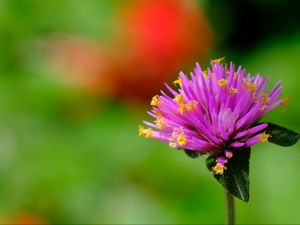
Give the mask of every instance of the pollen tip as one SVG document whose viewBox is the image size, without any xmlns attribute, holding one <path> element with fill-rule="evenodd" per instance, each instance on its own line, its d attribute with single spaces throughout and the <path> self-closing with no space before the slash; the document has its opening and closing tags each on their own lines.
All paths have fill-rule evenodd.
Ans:
<svg viewBox="0 0 300 225">
<path fill-rule="evenodd" d="M 251 82 L 247 80 L 245 80 L 244 83 L 244 87 L 246 88 L 251 92 L 252 92 L 257 88 L 257 84 Z"/>
<path fill-rule="evenodd" d="M 224 170 L 228 169 L 223 165 L 225 164 L 219 163 L 218 163 L 212 168 L 215 174 L 219 175 L 223 175 L 224 171 Z"/>
<path fill-rule="evenodd" d="M 182 115 L 186 110 L 186 105 L 184 103 L 180 103 L 179 108 L 178 106 L 178 110 Z"/>
<path fill-rule="evenodd" d="M 173 131 L 171 136 L 169 140 L 169 146 L 173 148 L 180 147 L 187 145 L 188 142 L 186 134 L 184 132 L 182 127 L 178 127 L 180 128 L 175 128 Z"/>
<path fill-rule="evenodd" d="M 209 77 L 207 71 L 202 71 L 203 76 L 206 78 L 208 78 Z"/>
<path fill-rule="evenodd" d="M 280 105 L 283 106 L 284 106 L 289 102 L 290 98 L 291 97 L 287 96 L 285 97 L 281 100 L 281 101 Z"/>
<path fill-rule="evenodd" d="M 157 128 L 161 130 L 161 129 L 165 128 L 166 124 L 165 126 L 165 121 L 160 117 L 159 117 L 154 121 Z"/>
<path fill-rule="evenodd" d="M 150 105 L 153 106 L 158 106 L 160 101 L 159 100 L 159 95 L 155 95 L 152 99 Z"/>
<path fill-rule="evenodd" d="M 144 136 L 142 137 L 148 138 L 152 137 L 152 129 L 150 128 L 145 129 L 141 124 L 138 128 L 139 128 L 139 136 Z"/>
<path fill-rule="evenodd" d="M 179 77 L 174 81 L 173 82 L 173 83 L 175 86 L 178 85 L 181 87 L 182 85 L 182 81 L 180 77 Z"/>
<path fill-rule="evenodd" d="M 218 79 L 218 84 L 221 88 L 225 89 L 227 85 L 228 81 L 227 79 L 220 79 L 219 81 Z"/>
<path fill-rule="evenodd" d="M 266 104 L 270 103 L 270 99 L 271 100 L 266 93 L 263 93 L 261 97 L 263 103 Z"/>
<path fill-rule="evenodd" d="M 143 126 L 141 125 L 139 125 L 138 128 L 139 136 L 142 136 L 144 134 L 144 130 L 145 130 Z"/>
<path fill-rule="evenodd" d="M 174 99 L 175 102 L 180 103 L 184 103 L 184 98 L 182 94 L 180 94 L 176 95 L 176 97 Z"/>
<path fill-rule="evenodd" d="M 220 57 L 222 58 L 214 59 L 211 61 L 214 63 L 220 64 L 224 62 L 226 57 Z"/>
<path fill-rule="evenodd" d="M 179 134 L 177 138 L 177 142 L 179 146 L 183 146 L 187 144 L 187 138 L 185 134 L 184 133 L 180 133 L 182 134 Z"/>
<path fill-rule="evenodd" d="M 268 142 L 269 137 L 271 137 L 271 135 L 264 132 L 260 134 L 259 138 L 261 142 Z"/>
</svg>

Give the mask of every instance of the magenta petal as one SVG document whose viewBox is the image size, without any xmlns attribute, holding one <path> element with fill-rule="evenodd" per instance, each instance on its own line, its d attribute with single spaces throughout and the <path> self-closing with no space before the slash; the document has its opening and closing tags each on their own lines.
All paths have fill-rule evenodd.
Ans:
<svg viewBox="0 0 300 225">
<path fill-rule="evenodd" d="M 245 144 L 241 142 L 233 142 L 230 146 L 234 148 L 239 148 L 244 147 Z"/>
<path fill-rule="evenodd" d="M 264 129 L 268 126 L 267 123 L 262 123 L 264 124 L 260 124 L 247 130 L 239 132 L 235 137 L 235 139 L 237 139 L 247 136 L 249 136 L 258 132 Z"/>
<path fill-rule="evenodd" d="M 250 138 L 247 140 L 246 140 L 245 144 L 247 147 L 251 147 L 251 146 L 256 144 L 260 142 L 260 134 L 259 134 L 255 136 Z"/>
</svg>

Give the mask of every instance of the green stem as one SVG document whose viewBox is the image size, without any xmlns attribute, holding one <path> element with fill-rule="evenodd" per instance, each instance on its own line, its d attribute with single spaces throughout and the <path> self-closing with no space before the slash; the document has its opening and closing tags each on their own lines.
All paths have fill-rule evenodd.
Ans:
<svg viewBox="0 0 300 225">
<path fill-rule="evenodd" d="M 225 200 L 226 216 L 226 225 L 234 225 L 235 223 L 235 207 L 234 196 L 231 194 L 225 189 Z"/>
</svg>

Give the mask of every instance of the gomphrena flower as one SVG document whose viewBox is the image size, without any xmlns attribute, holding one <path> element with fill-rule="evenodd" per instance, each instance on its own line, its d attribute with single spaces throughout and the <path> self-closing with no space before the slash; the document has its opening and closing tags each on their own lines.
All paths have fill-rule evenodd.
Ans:
<svg viewBox="0 0 300 225">
<path fill-rule="evenodd" d="M 170 96 L 161 90 L 161 95 L 154 96 L 151 101 L 152 110 L 148 112 L 154 119 L 154 122 L 143 121 L 150 128 L 139 127 L 139 135 L 149 138 L 150 137 L 167 142 L 171 148 L 176 148 L 200 154 L 206 154 L 217 158 L 215 166 L 213 168 L 214 173 L 222 175 L 226 169 L 226 164 L 234 156 L 236 151 L 243 151 L 243 148 L 248 148 L 260 142 L 267 142 L 270 135 L 262 131 L 269 125 L 266 123 L 258 123 L 263 115 L 277 107 L 286 103 L 288 99 L 278 100 L 282 90 L 280 81 L 275 85 L 271 91 L 267 92 L 269 81 L 269 77 L 263 77 L 258 74 L 252 77 L 241 66 L 236 69 L 234 64 L 227 65 L 222 63 L 222 59 L 211 61 L 211 67 L 204 71 L 198 63 L 189 78 L 182 72 L 180 72 L 178 79 L 172 83 L 179 89 L 175 90 L 166 84 L 166 86 L 170 93 Z"/>
</svg>

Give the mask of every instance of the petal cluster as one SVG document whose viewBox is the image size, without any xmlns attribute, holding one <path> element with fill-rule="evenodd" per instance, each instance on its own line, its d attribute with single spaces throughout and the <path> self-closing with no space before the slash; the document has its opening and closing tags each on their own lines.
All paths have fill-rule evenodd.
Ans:
<svg viewBox="0 0 300 225">
<path fill-rule="evenodd" d="M 233 63 L 229 65 L 224 64 L 219 60 L 213 60 L 210 67 L 206 71 L 202 70 L 199 64 L 196 64 L 194 71 L 190 73 L 190 78 L 181 71 L 177 80 L 173 82 L 175 86 L 174 89 L 166 84 L 169 94 L 161 91 L 161 95 L 155 95 L 151 101 L 152 110 L 148 112 L 154 119 L 154 122 L 143 121 L 149 128 L 140 127 L 139 134 L 149 137 L 168 142 L 170 147 L 194 151 L 203 154 L 214 155 L 219 157 L 215 169 L 216 174 L 222 174 L 226 167 L 224 166 L 230 158 L 234 156 L 234 151 L 268 140 L 269 135 L 261 131 L 266 128 L 267 124 L 263 123 L 258 123 L 263 115 L 280 105 L 284 104 L 286 100 L 278 100 L 282 90 L 280 81 L 275 85 L 271 91 L 267 92 L 269 81 L 269 77 L 263 77 L 258 74 L 252 77 L 241 66 L 236 69 Z"/>
</svg>

